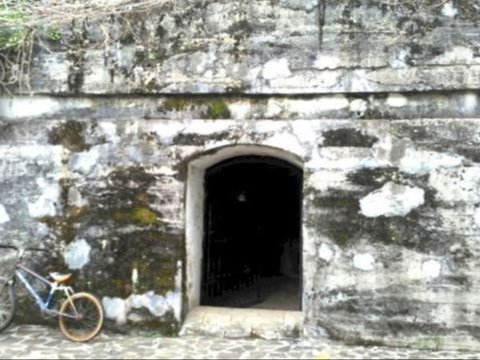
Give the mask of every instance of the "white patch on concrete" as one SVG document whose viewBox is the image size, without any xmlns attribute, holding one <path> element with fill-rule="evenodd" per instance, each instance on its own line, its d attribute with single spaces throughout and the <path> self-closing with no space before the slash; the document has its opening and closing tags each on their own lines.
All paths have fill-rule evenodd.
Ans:
<svg viewBox="0 0 480 360">
<path fill-rule="evenodd" d="M 435 169 L 443 167 L 456 167 L 462 165 L 463 157 L 456 155 L 452 155 L 430 151 L 416 150 L 411 148 L 407 148 L 404 155 L 401 159 L 399 165 L 401 171 L 411 174 L 419 174 L 421 175 L 426 174 Z"/>
<path fill-rule="evenodd" d="M 128 311 L 126 302 L 123 299 L 117 298 L 104 297 L 102 300 L 102 304 L 105 312 L 105 318 L 115 320 L 118 325 L 122 325 L 126 324 L 127 320 L 127 315 Z"/>
<path fill-rule="evenodd" d="M 170 291 L 164 296 L 156 295 L 153 291 L 149 291 L 143 294 L 132 294 L 127 299 L 103 297 L 102 301 L 105 311 L 106 318 L 114 320 L 120 325 L 125 324 L 131 317 L 130 312 L 134 309 L 146 308 L 153 316 L 161 317 L 172 311 L 177 321 L 180 321 L 181 309 L 181 292 L 177 290 L 175 291 Z"/>
<path fill-rule="evenodd" d="M 181 122 L 177 121 L 156 121 L 151 123 L 150 122 L 145 125 L 145 131 L 149 131 L 154 132 L 157 136 L 160 143 L 165 144 L 170 144 L 175 136 L 176 136 L 181 132 L 187 128 L 187 125 Z"/>
<path fill-rule="evenodd" d="M 11 220 L 4 206 L 0 204 L 0 224 L 5 223 Z"/>
<path fill-rule="evenodd" d="M 422 275 L 426 278 L 431 279 L 435 278 L 439 276 L 441 271 L 441 265 L 439 261 L 435 260 L 428 260 L 422 263 Z"/>
<path fill-rule="evenodd" d="M 364 254 L 359 254 L 355 255 L 353 259 L 354 267 L 361 270 L 366 271 L 370 271 L 374 269 L 375 265 L 375 259 L 372 254 L 368 253 L 362 253 Z"/>
<path fill-rule="evenodd" d="M 354 99 L 354 100 L 350 102 L 350 106 L 349 108 L 350 112 L 354 113 L 358 116 L 363 116 L 366 111 L 367 111 L 368 107 L 368 102 L 362 99 Z"/>
<path fill-rule="evenodd" d="M 463 95 L 463 101 L 462 108 L 464 113 L 474 113 L 476 110 L 478 103 L 478 98 L 477 94 L 473 92 L 470 92 Z"/>
<path fill-rule="evenodd" d="M 400 185 L 392 182 L 388 182 L 381 188 L 360 199 L 360 212 L 367 217 L 373 217 L 384 216 L 388 217 L 395 216 L 403 216 L 407 214 L 412 210 L 418 207 L 424 203 L 424 197 L 425 193 L 423 189 Z"/>
<path fill-rule="evenodd" d="M 75 153 L 72 157 L 69 164 L 70 169 L 73 171 L 79 172 L 83 174 L 88 174 L 92 172 L 94 168 L 98 163 L 101 156 L 101 149 L 107 149 L 102 145 L 99 146 L 95 146 L 89 149 L 91 150 L 85 152 Z"/>
<path fill-rule="evenodd" d="M 44 178 L 38 178 L 36 182 L 38 187 L 40 188 L 41 194 L 39 198 L 33 203 L 28 203 L 29 216 L 37 218 L 45 216 L 55 216 L 57 211 L 56 208 L 56 204 L 59 198 L 60 192 L 60 188 L 57 182 L 49 182 Z"/>
<path fill-rule="evenodd" d="M 450 0 L 443 5 L 441 13 L 445 16 L 450 17 L 455 17 L 458 13 L 457 7 L 456 9 Z"/>
<path fill-rule="evenodd" d="M 405 96 L 398 94 L 389 94 L 388 98 L 387 96 L 386 104 L 387 106 L 399 108 L 397 107 L 403 107 L 408 105 L 408 100 Z"/>
<path fill-rule="evenodd" d="M 347 147 L 323 147 L 318 149 L 318 151 L 312 151 L 311 158 L 305 165 L 304 167 L 316 169 L 325 169 L 332 170 L 337 169 L 350 170 L 368 167 L 377 166 L 377 161 L 372 157 L 371 148 L 361 148 L 357 147 L 353 148 Z"/>
<path fill-rule="evenodd" d="M 268 145 L 286 150 L 295 154 L 302 157 L 305 155 L 306 150 L 304 146 L 300 143 L 298 138 L 292 134 L 286 133 L 279 133 L 281 134 L 276 134 L 272 137 L 267 139 L 263 144 Z"/>
<path fill-rule="evenodd" d="M 392 138 L 389 134 L 373 145 L 372 150 L 372 155 L 374 159 L 374 164 L 372 164 L 372 167 L 377 167 L 392 166 L 390 158 L 392 153 L 393 145 Z"/>
<path fill-rule="evenodd" d="M 228 107 L 231 114 L 232 118 L 237 119 L 246 119 L 250 118 L 251 107 L 252 107 L 250 102 L 248 101 L 235 101 L 228 104 Z"/>
<path fill-rule="evenodd" d="M 264 115 L 268 118 L 276 117 L 280 115 L 285 109 L 285 105 L 283 101 L 276 99 L 269 99 L 267 105 L 267 109 Z"/>
<path fill-rule="evenodd" d="M 21 97 L 12 99 L 2 98 L 0 100 L 0 117 L 12 118 L 19 117 L 17 118 L 45 115 L 43 114 L 53 113 L 61 109 L 61 107 L 58 100 L 46 97 Z"/>
<path fill-rule="evenodd" d="M 279 133 L 283 132 L 288 131 L 288 127 L 286 122 L 285 121 L 273 120 L 263 120 L 263 121 L 256 122 L 258 121 L 253 122 L 254 129 L 256 132 L 267 133 Z"/>
<path fill-rule="evenodd" d="M 90 256 L 91 246 L 83 239 L 79 239 L 69 244 L 66 248 L 63 254 L 64 259 L 69 269 L 76 270 L 81 269 L 90 261 L 89 254 Z"/>
<path fill-rule="evenodd" d="M 46 224 L 39 222 L 36 225 L 36 235 L 39 237 L 44 237 L 50 234 L 50 228 Z"/>
<path fill-rule="evenodd" d="M 329 169 L 321 170 L 319 169 L 306 179 L 307 185 L 312 187 L 320 191 L 325 191 L 333 187 L 338 188 L 347 188 L 351 184 L 348 180 L 346 173 L 342 171 L 328 170 Z"/>
<path fill-rule="evenodd" d="M 463 167 L 462 171 L 458 171 L 457 169 L 437 169 L 430 174 L 429 183 L 437 192 L 435 198 L 451 204 L 461 203 L 474 204 L 480 203 L 480 167 L 474 166 L 470 167 Z"/>
<path fill-rule="evenodd" d="M 131 278 L 133 286 L 134 290 L 135 289 L 138 283 L 138 272 L 137 268 L 133 268 Z"/>
<path fill-rule="evenodd" d="M 127 320 L 136 321 L 143 320 L 135 314 L 131 314 L 132 309 L 137 309 L 146 308 L 152 316 L 161 317 L 172 311 L 177 321 L 181 321 L 182 299 L 181 291 L 182 285 L 182 262 L 177 260 L 177 272 L 175 278 L 175 289 L 169 292 L 164 296 L 157 295 L 153 291 L 149 291 L 143 294 L 132 294 L 126 299 L 104 297 L 102 301 L 105 311 L 105 316 L 109 319 L 115 320 L 120 325 L 125 324 Z M 133 285 L 138 284 L 139 280 L 138 270 L 134 267 L 131 278 Z"/>
<path fill-rule="evenodd" d="M 318 124 L 318 122 L 307 120 L 297 120 L 294 127 L 292 129 L 292 134 L 294 134 L 304 146 L 310 152 L 311 147 L 315 146 L 316 148 L 322 140 L 321 131 L 321 125 Z"/>
<path fill-rule="evenodd" d="M 372 85 L 371 78 L 369 71 L 362 69 L 355 69 L 350 72 L 350 77 L 349 81 L 351 86 L 350 91 L 355 92 L 369 92 L 373 90 L 376 85 Z M 344 76 L 344 71 L 336 72 L 332 71 L 330 77 L 333 77 L 335 73 L 339 73 L 337 74 L 335 83 L 331 84 L 331 86 L 335 85 L 340 81 L 340 78 Z M 339 88 L 343 88 L 342 84 Z M 326 86 L 330 85 L 327 82 Z"/>
<path fill-rule="evenodd" d="M 287 58 L 282 58 L 280 59 L 275 59 L 271 60 L 263 65 L 263 69 L 262 72 L 263 78 L 268 80 L 280 78 L 285 78 L 291 76 L 291 72 L 289 68 L 289 64 Z"/>
<path fill-rule="evenodd" d="M 340 110 L 349 107 L 350 103 L 343 94 L 334 96 L 322 98 L 317 99 L 315 102 L 304 100 L 289 99 L 285 100 L 287 105 L 287 109 L 291 112 L 295 112 L 300 114 L 304 114 L 303 116 L 327 111 Z"/>
<path fill-rule="evenodd" d="M 181 300 L 181 296 L 180 292 L 176 291 L 170 291 L 164 296 L 156 295 L 152 290 L 146 293 L 141 295 L 132 295 L 126 300 L 130 308 L 135 309 L 139 309 L 143 307 L 149 310 L 151 314 L 158 317 L 162 317 L 170 311 L 176 312 L 174 309 L 178 307 L 178 305 Z"/>
<path fill-rule="evenodd" d="M 68 190 L 68 195 L 67 199 L 68 201 L 68 205 L 76 207 L 81 207 L 87 205 L 87 201 L 83 199 L 80 193 L 76 188 L 72 186 Z"/>
<path fill-rule="evenodd" d="M 107 142 L 113 143 L 115 144 L 119 142 L 120 138 L 117 133 L 117 127 L 115 123 L 111 122 L 102 122 L 98 125 L 102 134 L 105 138 Z"/>
<path fill-rule="evenodd" d="M 182 289 L 182 272 L 183 274 L 182 265 L 182 261 L 178 260 L 176 266 L 177 266 L 177 270 L 175 278 L 175 287 L 176 291 L 180 292 Z M 180 313 L 178 313 L 178 315 L 177 319 L 180 319 Z M 181 310 L 179 309 L 178 309 L 179 311 Z"/>
<path fill-rule="evenodd" d="M 236 125 L 235 121 L 227 120 L 217 121 L 219 120 L 195 120 L 185 123 L 185 133 L 189 133 L 201 135 L 209 135 L 229 131 Z"/>
<path fill-rule="evenodd" d="M 171 167 L 167 166 L 160 166 L 157 170 L 156 168 L 156 173 L 168 176 L 170 176 L 174 175 L 178 172 L 174 170 Z"/>
<path fill-rule="evenodd" d="M 456 65 L 456 64 L 460 65 L 471 64 L 475 62 L 475 54 L 473 49 L 469 47 L 463 46 L 454 46 L 444 53 L 438 56 L 434 59 L 435 63 L 446 65 Z"/>
<path fill-rule="evenodd" d="M 329 262 L 333 259 L 335 254 L 333 249 L 328 245 L 324 243 L 323 242 L 320 246 L 318 256 L 319 254 L 319 257 L 327 262 Z"/>
<path fill-rule="evenodd" d="M 476 227 L 480 229 L 480 208 L 476 208 L 474 214 L 474 222 Z"/>
<path fill-rule="evenodd" d="M 328 69 L 335 69 L 341 66 L 342 66 L 342 61 L 338 56 L 325 54 L 323 53 L 319 53 L 314 63 L 313 64 L 313 68 L 321 70 Z"/>
<path fill-rule="evenodd" d="M 409 57 L 411 53 L 411 52 L 410 48 L 401 48 L 395 53 L 394 57 L 389 60 L 389 64 L 392 68 L 396 69 L 407 68 L 408 66 L 407 62 L 406 62 Z"/>
</svg>

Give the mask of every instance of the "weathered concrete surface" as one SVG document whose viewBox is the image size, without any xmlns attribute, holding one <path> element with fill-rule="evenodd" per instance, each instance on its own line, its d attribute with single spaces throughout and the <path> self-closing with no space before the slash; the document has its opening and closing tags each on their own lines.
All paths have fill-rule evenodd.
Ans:
<svg viewBox="0 0 480 360">
<path fill-rule="evenodd" d="M 38 117 L 45 119 L 71 118 L 102 119 L 107 118 L 118 119 L 122 118 L 131 119 L 222 119 L 255 120 L 269 119 L 276 120 L 307 119 L 315 120 L 322 119 L 410 119 L 431 118 L 435 119 L 468 118 L 477 118 L 480 113 L 480 99 L 477 91 L 466 90 L 451 93 L 431 92 L 369 94 L 353 94 L 289 96 L 274 95 L 268 96 L 230 95 L 225 96 L 192 94 L 176 96 L 141 97 L 135 96 L 76 97 L 30 96 L 0 97 L 0 119 L 11 122 Z M 8 132 L 3 131 L 0 136 L 7 136 Z"/>
<path fill-rule="evenodd" d="M 56 250 L 57 260 L 42 259 L 49 266 L 77 274 L 77 287 L 92 291 L 102 298 L 108 319 L 117 325 L 163 326 L 164 333 L 177 332 L 187 308 L 184 296 L 190 296 L 191 279 L 184 278 L 185 255 L 184 251 L 186 166 L 190 159 L 228 147 L 255 145 L 292 154 L 302 160 L 305 174 L 303 211 L 304 329 L 307 336 L 326 336 L 347 341 L 415 346 L 429 339 L 445 347 L 470 348 L 477 346 L 478 322 L 477 261 L 479 236 L 478 215 L 480 169 L 476 153 L 480 140 L 478 120 L 441 119 L 397 121 L 383 120 L 256 120 L 198 120 L 78 119 L 74 120 L 19 118 L 5 123 L 0 152 L 2 156 L 1 197 L 3 238 L 19 244 L 41 244 Z"/>
<path fill-rule="evenodd" d="M 338 359 L 342 358 L 355 359 L 396 359 L 404 358 L 427 359 L 478 359 L 479 352 L 437 351 L 431 348 L 435 343 L 424 342 L 423 349 L 416 349 L 351 346 L 326 340 L 277 340 L 243 339 L 227 339 L 223 338 L 187 336 L 179 338 L 166 338 L 153 331 L 147 331 L 137 334 L 123 335 L 104 332 L 87 344 L 74 343 L 65 339 L 58 330 L 39 326 L 22 326 L 10 328 L 0 336 L 0 358 L 9 359 L 29 358 L 44 359 L 76 359 L 105 358 L 112 359 L 143 358 L 196 359 L 200 358 L 219 359 L 256 359 L 260 358 L 271 359 Z"/>
<path fill-rule="evenodd" d="M 31 90 L 36 93 L 137 94 L 182 93 L 216 93 L 289 94 L 379 92 L 474 89 L 480 86 L 480 63 L 478 29 L 478 3 L 467 0 L 447 1 L 345 0 L 267 1 L 263 0 L 203 1 L 197 5 L 185 0 L 161 1 L 146 12 L 106 16 L 99 19 L 79 19 L 61 28 L 61 37 L 56 43 L 45 39 L 34 55 L 30 76 Z"/>
<path fill-rule="evenodd" d="M 204 179 L 192 170 L 192 162 L 248 153 L 249 149 L 292 160 L 304 170 L 303 199 L 303 331 L 307 337 L 328 337 L 353 343 L 382 344 L 422 347 L 425 343 L 440 347 L 478 350 L 479 328 L 480 152 L 479 102 L 480 68 L 477 1 L 387 1 L 383 0 L 305 1 L 290 0 L 202 1 L 200 6 L 181 0 L 163 1 L 147 12 L 76 21 L 61 28 L 59 41 L 36 46 L 29 76 L 31 89 L 11 89 L 15 96 L 0 98 L 0 228 L 2 240 L 20 245 L 41 245 L 55 250 L 53 257 L 31 256 L 38 269 L 74 271 L 78 287 L 94 292 L 103 300 L 109 327 L 151 326 L 168 335 L 179 331 L 196 285 L 186 265 L 191 258 L 201 259 L 201 243 L 193 252 L 189 250 L 188 213 L 195 212 L 186 205 L 194 176 L 199 185 Z M 23 320 L 33 321 L 29 308 L 22 305 Z M 12 254 L 4 254 L 1 261 L 12 260 Z"/>
</svg>

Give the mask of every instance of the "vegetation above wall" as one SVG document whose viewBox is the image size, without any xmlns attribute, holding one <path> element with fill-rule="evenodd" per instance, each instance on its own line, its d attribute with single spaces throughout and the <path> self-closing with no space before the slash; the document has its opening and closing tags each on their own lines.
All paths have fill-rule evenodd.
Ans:
<svg viewBox="0 0 480 360">
<path fill-rule="evenodd" d="M 93 21 L 100 20 L 110 16 L 145 12 L 170 0 L 144 0 L 140 1 L 132 0 L 39 0 L 32 1 L 28 0 L 3 0 L 0 4 L 0 88 L 7 90 L 8 86 L 14 84 L 22 88 L 28 88 L 31 63 L 34 51 L 37 46 L 48 50 L 63 39 L 62 29 L 70 24 L 81 23 L 86 20 Z M 66 40 L 67 48 L 80 45 Z"/>
<path fill-rule="evenodd" d="M 479 65 L 477 40 L 473 35 L 480 20 L 478 2 L 467 0 L 343 0 L 331 2 L 324 0 L 305 2 L 282 0 L 278 5 L 260 0 L 238 2 L 203 0 L 200 7 L 192 2 L 176 0 L 2 0 L 0 4 L 0 89 L 17 93 L 115 93 L 155 94 L 162 93 L 296 93 L 388 91 L 411 91 L 425 88 L 425 82 L 430 89 L 467 87 L 477 88 L 475 77 L 466 83 L 460 80 L 466 70 L 462 66 Z M 415 84 L 403 84 L 404 74 L 411 66 L 420 69 L 414 76 L 422 80 Z M 441 77 L 429 68 L 447 65 L 462 67 Z M 356 69 L 365 69 L 368 73 L 360 77 L 368 82 L 350 81 Z M 222 109 L 210 108 L 212 118 L 221 117 Z M 371 48 L 380 49 L 374 53 L 363 51 Z M 292 32 L 283 23 L 291 23 Z"/>
</svg>

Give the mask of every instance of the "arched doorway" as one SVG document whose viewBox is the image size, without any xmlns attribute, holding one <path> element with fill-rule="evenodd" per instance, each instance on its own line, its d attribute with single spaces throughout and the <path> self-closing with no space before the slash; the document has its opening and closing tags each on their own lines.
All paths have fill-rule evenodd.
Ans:
<svg viewBox="0 0 480 360">
<path fill-rule="evenodd" d="M 204 177 L 204 205 L 201 290 L 200 305 L 235 307 L 251 307 L 288 310 L 301 310 L 301 203 L 303 175 L 302 169 L 291 163 L 272 156 L 245 155 L 229 158 L 207 168 Z"/>
</svg>

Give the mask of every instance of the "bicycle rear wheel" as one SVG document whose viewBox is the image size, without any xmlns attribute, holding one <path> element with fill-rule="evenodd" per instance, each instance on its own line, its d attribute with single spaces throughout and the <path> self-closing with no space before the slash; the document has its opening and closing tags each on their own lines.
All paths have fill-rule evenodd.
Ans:
<svg viewBox="0 0 480 360">
<path fill-rule="evenodd" d="M 13 320 L 16 308 L 16 295 L 13 286 L 7 283 L 3 283 L 5 284 L 0 284 L 0 332 L 7 328 Z"/>
<path fill-rule="evenodd" d="M 61 314 L 66 314 L 59 316 L 59 325 L 62 332 L 68 339 L 78 342 L 84 342 L 92 339 L 100 332 L 104 319 L 104 315 L 102 306 L 98 299 L 89 293 L 76 293 L 64 302 L 60 310 Z"/>
</svg>

